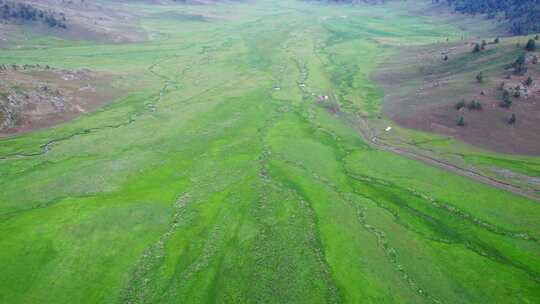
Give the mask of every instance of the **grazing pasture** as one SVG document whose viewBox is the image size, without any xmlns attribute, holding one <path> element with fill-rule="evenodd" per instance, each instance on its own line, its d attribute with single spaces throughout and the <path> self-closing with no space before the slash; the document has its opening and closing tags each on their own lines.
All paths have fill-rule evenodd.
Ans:
<svg viewBox="0 0 540 304">
<path fill-rule="evenodd" d="M 47 48 L 33 48 L 31 40 L 24 47 L 0 49 L 0 64 L 45 64 L 64 69 L 89 69 L 114 75 L 112 85 L 126 96 L 78 118 L 44 130 L 0 140 L 0 303 L 536 303 L 540 302 L 540 203 L 373 146 L 354 118 L 376 119 L 381 113 L 384 92 L 370 78 L 384 56 L 404 45 L 435 43 L 443 39 L 457 40 L 464 34 L 452 25 L 437 23 L 436 18 L 411 15 L 407 2 L 374 6 L 331 6 L 283 0 L 205 5 L 155 5 L 138 2 L 127 5 L 133 12 L 145 12 L 139 23 L 151 40 L 118 44 L 75 42 L 42 36 L 38 42 Z"/>
</svg>

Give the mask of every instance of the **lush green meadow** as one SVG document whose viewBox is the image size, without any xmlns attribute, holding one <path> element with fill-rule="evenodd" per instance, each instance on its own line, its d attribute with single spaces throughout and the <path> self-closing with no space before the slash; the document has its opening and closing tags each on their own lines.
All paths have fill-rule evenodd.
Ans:
<svg viewBox="0 0 540 304">
<path fill-rule="evenodd" d="M 383 93 L 369 79 L 381 57 L 401 44 L 433 42 L 460 37 L 464 33 L 430 18 L 409 15 L 403 3 L 380 6 L 326 6 L 290 1 L 258 1 L 251 3 L 208 6 L 175 6 L 132 4 L 132 9 L 146 12 L 139 24 L 152 34 L 148 42 L 125 44 L 98 44 L 51 40 L 46 48 L 25 47 L 0 51 L 0 63 L 45 64 L 62 68 L 87 68 L 116 74 L 115 86 L 127 92 L 126 97 L 74 121 L 0 142 L 0 303 L 479 303 L 540 303 L 540 204 L 409 159 L 370 147 L 348 118 L 352 115 L 376 116 L 380 112 Z M 330 95 L 330 102 L 318 101 L 316 95 Z"/>
</svg>

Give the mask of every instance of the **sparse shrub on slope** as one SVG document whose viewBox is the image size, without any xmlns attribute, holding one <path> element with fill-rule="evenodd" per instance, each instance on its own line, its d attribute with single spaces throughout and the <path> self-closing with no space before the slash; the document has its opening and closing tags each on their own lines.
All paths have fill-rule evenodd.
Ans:
<svg viewBox="0 0 540 304">
<path fill-rule="evenodd" d="M 445 0 L 456 11 L 473 15 L 480 14 L 486 14 L 489 18 L 502 17 L 507 22 L 510 29 L 514 34 L 522 34 L 540 32 L 540 0 L 475 0 Z M 442 0 L 432 0 L 433 3 L 438 3 Z"/>
<path fill-rule="evenodd" d="M 44 11 L 29 4 L 10 1 L 0 0 L 0 19 L 6 21 L 14 21 L 33 22 L 40 21 L 52 28 L 60 28 L 65 29 L 67 28 L 65 16 L 62 13 L 58 14 L 52 11 Z"/>
<path fill-rule="evenodd" d="M 536 43 L 534 39 L 530 39 L 527 43 L 526 46 L 526 50 L 530 52 L 534 52 L 536 49 Z"/>
<path fill-rule="evenodd" d="M 388 2 L 388 0 L 312 0 L 316 2 L 321 2 L 339 4 L 380 4 Z"/>
<path fill-rule="evenodd" d="M 513 113 L 509 119 L 508 120 L 508 124 L 512 125 L 516 123 L 517 119 L 515 114 Z"/>
</svg>

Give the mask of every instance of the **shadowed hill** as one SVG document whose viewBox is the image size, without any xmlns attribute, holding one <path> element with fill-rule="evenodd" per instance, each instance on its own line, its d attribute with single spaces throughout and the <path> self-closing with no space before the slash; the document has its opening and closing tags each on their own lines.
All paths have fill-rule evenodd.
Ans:
<svg viewBox="0 0 540 304">
<path fill-rule="evenodd" d="M 508 0 L 504 1 L 496 0 L 445 0 L 448 4 L 457 11 L 468 14 L 486 14 L 490 18 L 500 18 L 508 25 L 514 34 L 525 34 L 540 31 L 540 1 L 536 0 Z M 439 0 L 433 0 L 434 2 L 439 3 Z"/>
<path fill-rule="evenodd" d="M 57 28 L 67 29 L 65 13 L 58 13 L 51 9 L 47 10 L 40 9 L 30 4 L 18 2 L 0 0 L 0 19 L 6 22 L 41 22 L 46 24 L 52 28 L 59 27 Z"/>
<path fill-rule="evenodd" d="M 0 45 L 6 45 L 24 43 L 28 34 L 39 36 L 56 36 L 64 39 L 109 42 L 131 42 L 142 41 L 148 39 L 148 33 L 139 25 L 139 20 L 146 16 L 149 12 L 135 11 L 129 8 L 133 5 L 150 5 L 158 7 L 181 5 L 208 5 L 220 2 L 219 0 L 113 0 L 99 1 L 77 0 L 0 0 Z M 29 31 L 25 35 L 24 31 Z"/>
</svg>

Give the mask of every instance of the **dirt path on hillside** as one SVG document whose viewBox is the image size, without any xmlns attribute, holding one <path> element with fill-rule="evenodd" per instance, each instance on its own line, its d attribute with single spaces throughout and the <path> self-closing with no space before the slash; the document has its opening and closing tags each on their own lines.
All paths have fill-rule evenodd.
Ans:
<svg viewBox="0 0 540 304">
<path fill-rule="evenodd" d="M 470 178 L 493 187 L 503 190 L 511 192 L 534 201 L 540 203 L 540 196 L 524 190 L 517 186 L 492 178 L 472 169 L 464 168 L 451 163 L 447 162 L 425 155 L 398 147 L 385 142 L 374 134 L 367 121 L 363 118 L 357 117 L 357 123 L 354 124 L 365 140 L 368 143 L 373 147 L 398 154 L 406 157 L 410 159 L 421 161 L 426 164 L 438 167 L 456 174 Z"/>
<path fill-rule="evenodd" d="M 379 138 L 372 129 L 366 119 L 358 115 L 352 117 L 344 117 L 338 109 L 337 114 L 348 120 L 351 124 L 361 135 L 365 141 L 367 143 L 374 148 L 398 154 L 408 158 L 422 162 L 462 176 L 467 177 L 487 185 L 506 191 L 513 193 L 531 200 L 540 203 L 540 195 L 525 190 L 517 186 L 485 175 L 478 171 L 468 168 L 464 168 L 459 166 L 433 157 L 392 145 Z M 306 66 L 299 63 L 297 63 L 301 79 L 297 80 L 300 89 L 306 98 L 312 98 L 318 94 L 311 92 L 305 84 L 308 74 Z M 336 100 L 337 98 L 334 93 L 329 96 Z"/>
</svg>

